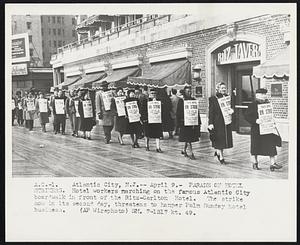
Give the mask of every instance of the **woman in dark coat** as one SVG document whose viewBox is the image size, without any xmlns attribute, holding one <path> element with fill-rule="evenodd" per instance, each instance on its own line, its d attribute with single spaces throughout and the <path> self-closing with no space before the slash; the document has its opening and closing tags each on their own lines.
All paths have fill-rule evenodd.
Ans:
<svg viewBox="0 0 300 245">
<path fill-rule="evenodd" d="M 267 91 L 266 89 L 258 89 L 256 92 L 256 99 L 253 103 L 249 104 L 248 108 L 245 113 L 245 117 L 247 121 L 251 124 L 251 153 L 253 161 L 253 165 L 252 166 L 254 170 L 259 170 L 258 163 L 258 155 L 266 156 L 270 156 L 270 170 L 273 171 L 283 167 L 275 163 L 275 157 L 277 154 L 276 146 L 274 140 L 274 134 L 270 134 L 260 135 L 259 126 L 261 121 L 258 117 L 258 104 L 271 103 L 267 99 L 266 95 Z M 275 123 L 274 126 L 275 128 Z"/>
<path fill-rule="evenodd" d="M 138 148 L 140 147 L 138 143 L 138 136 L 141 134 L 142 130 L 142 126 L 140 121 L 135 122 L 128 122 L 127 132 L 131 135 L 132 143 L 132 147 L 134 148 Z M 125 109 L 127 118 L 128 118 L 128 113 L 126 105 L 127 101 L 128 102 L 136 101 L 140 112 L 140 104 L 138 98 L 135 98 L 135 94 L 134 90 L 128 90 L 127 93 L 128 97 L 124 100 L 125 105 Z"/>
<path fill-rule="evenodd" d="M 86 91 L 82 99 L 80 101 L 79 99 L 78 108 L 81 120 L 80 127 L 80 131 L 84 132 L 83 133 L 83 138 L 86 139 L 91 140 L 91 131 L 93 127 L 94 126 L 96 125 L 95 118 L 95 105 L 92 101 L 90 96 L 90 92 L 88 91 Z M 88 116 L 88 117 L 84 115 L 84 111 L 83 104 L 85 102 L 91 102 L 92 108 L 92 115 Z"/>
<path fill-rule="evenodd" d="M 25 116 L 26 124 L 30 132 L 31 131 L 33 130 L 34 121 L 35 117 L 35 101 L 34 96 L 32 91 L 29 91 L 28 96 L 29 97 L 24 100 L 24 106 Z"/>
<path fill-rule="evenodd" d="M 193 153 L 192 146 L 192 142 L 196 142 L 199 141 L 200 135 L 200 129 L 201 121 L 198 110 L 198 125 L 190 126 L 185 126 L 184 121 L 184 101 L 189 100 L 196 100 L 195 98 L 191 97 L 192 92 L 190 86 L 185 86 L 183 94 L 183 98 L 181 98 L 178 102 L 176 115 L 177 119 L 177 126 L 178 124 L 180 130 L 179 135 L 179 142 L 185 142 L 184 148 L 183 149 L 181 153 L 186 157 L 188 157 L 193 160 L 195 160 L 195 157 Z M 189 146 L 190 150 L 190 155 L 188 155 L 186 151 L 188 146 Z"/>
<path fill-rule="evenodd" d="M 115 131 L 119 133 L 118 138 L 119 143 L 122 145 L 124 145 L 124 143 L 122 137 L 125 134 L 129 132 L 127 132 L 128 124 L 128 120 L 126 117 L 126 112 L 125 115 L 120 115 L 119 117 L 117 110 L 116 100 L 114 97 L 112 103 L 113 110 L 117 112 L 116 115 L 115 127 Z M 122 88 L 117 88 L 116 91 L 116 97 L 124 98 L 124 99 L 126 98 L 124 94 L 124 92 Z M 124 110 L 125 108 L 125 103 L 124 105 Z"/>
<path fill-rule="evenodd" d="M 212 146 L 216 149 L 215 154 L 220 162 L 222 164 L 226 164 L 224 159 L 223 152 L 224 149 L 232 148 L 233 146 L 232 137 L 232 133 L 231 124 L 225 125 L 224 119 L 218 100 L 220 98 L 228 96 L 228 94 L 226 94 L 226 86 L 224 83 L 221 83 L 217 84 L 217 90 L 216 95 L 209 98 L 209 123 L 208 129 L 210 130 L 214 130 L 215 139 L 212 142 Z M 233 111 L 231 108 L 231 113 L 232 115 Z"/>
<path fill-rule="evenodd" d="M 39 116 L 40 121 L 43 133 L 44 132 L 46 132 L 46 123 L 49 123 L 49 112 L 50 108 L 49 105 L 48 100 L 44 98 L 44 94 L 43 92 L 39 92 L 39 99 L 36 100 L 36 111 Z M 40 100 L 46 100 L 47 102 L 47 111 L 43 111 L 41 112 Z"/>
<path fill-rule="evenodd" d="M 143 125 L 145 138 L 146 146 L 146 151 L 149 151 L 149 139 L 151 138 L 155 138 L 156 142 L 156 152 L 161 153 L 162 153 L 162 151 L 160 147 L 160 138 L 164 136 L 163 135 L 162 123 L 149 123 L 148 104 L 149 101 L 159 101 L 157 98 L 157 91 L 154 89 L 150 89 L 149 99 L 144 100 L 142 101 L 141 110 L 141 118 Z M 163 105 L 161 102 L 161 115 L 163 110 Z"/>
</svg>

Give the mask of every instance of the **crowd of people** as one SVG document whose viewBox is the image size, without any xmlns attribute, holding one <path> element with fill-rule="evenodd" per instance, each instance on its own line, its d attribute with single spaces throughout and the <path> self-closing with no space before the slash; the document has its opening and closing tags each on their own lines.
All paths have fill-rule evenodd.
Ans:
<svg viewBox="0 0 300 245">
<path fill-rule="evenodd" d="M 96 91 L 84 88 L 68 91 L 56 88 L 50 98 L 46 98 L 43 92 L 36 93 L 31 90 L 22 95 L 19 90 L 13 98 L 12 114 L 13 124 L 16 118 L 18 126 L 25 126 L 31 132 L 34 126 L 34 119 L 38 117 L 41 125 L 42 131 L 46 133 L 46 124 L 50 122 L 48 117 L 52 117 L 54 134 L 65 134 L 66 120 L 69 119 L 72 131 L 72 136 L 91 140 L 91 132 L 98 118 L 103 128 L 106 144 L 111 143 L 111 134 L 113 129 L 117 132 L 120 145 L 124 145 L 123 136 L 127 134 L 131 136 L 131 144 L 133 148 L 140 148 L 139 141 L 144 138 L 146 151 L 150 151 L 150 140 L 155 139 L 156 153 L 162 153 L 161 141 L 164 132 L 168 132 L 170 140 L 175 135 L 179 136 L 179 142 L 183 142 L 181 154 L 190 159 L 196 160 L 191 143 L 199 142 L 200 136 L 201 120 L 197 101 L 192 95 L 192 90 L 190 86 L 185 86 L 180 92 L 173 88 L 169 95 L 166 88 L 152 88 L 136 86 L 125 90 L 123 88 L 109 89 L 108 82 L 102 81 L 100 89 Z M 221 164 L 226 164 L 224 157 L 224 149 L 232 148 L 233 144 L 231 123 L 226 123 L 218 99 L 228 96 L 225 83 L 218 83 L 216 90 L 216 94 L 209 98 L 208 128 L 212 145 L 215 150 L 214 155 Z M 251 144 L 252 166 L 254 170 L 259 170 L 258 161 L 258 155 L 270 156 L 270 171 L 283 168 L 274 161 L 277 154 L 276 147 L 271 134 L 260 135 L 259 130 L 260 121 L 257 110 L 257 104 L 268 103 L 265 89 L 258 89 L 256 93 L 256 98 L 245 113 L 245 117 L 251 126 Z M 231 108 L 228 113 L 232 115 L 235 111 Z"/>
</svg>

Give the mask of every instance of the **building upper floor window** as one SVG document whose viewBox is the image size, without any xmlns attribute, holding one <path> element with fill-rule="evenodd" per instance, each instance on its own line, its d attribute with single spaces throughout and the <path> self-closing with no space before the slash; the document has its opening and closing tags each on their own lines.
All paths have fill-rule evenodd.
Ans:
<svg viewBox="0 0 300 245">
<path fill-rule="evenodd" d="M 54 48 L 58 47 L 57 46 L 57 44 L 55 40 L 54 41 Z"/>
<path fill-rule="evenodd" d="M 65 36 L 65 32 L 63 28 L 62 30 L 63 36 Z"/>
<path fill-rule="evenodd" d="M 48 23 L 52 22 L 51 21 L 50 17 L 48 15 Z"/>
<path fill-rule="evenodd" d="M 44 34 L 44 30 L 45 29 L 41 28 L 41 33 L 42 37 Z"/>
<path fill-rule="evenodd" d="M 60 39 L 58 42 L 58 47 L 61 47 L 62 45 L 62 41 Z"/>
<path fill-rule="evenodd" d="M 51 34 L 51 29 L 48 29 L 48 32 L 50 36 Z"/>
<path fill-rule="evenodd" d="M 30 49 L 30 56 L 33 56 L 33 51 L 34 51 L 31 47 Z"/>
<path fill-rule="evenodd" d="M 31 28 L 31 24 L 33 23 L 30 22 L 26 22 L 27 28 L 29 31 Z"/>
<path fill-rule="evenodd" d="M 56 30 L 58 31 L 58 35 L 61 35 L 61 29 Z"/>
<path fill-rule="evenodd" d="M 75 18 L 72 18 L 72 25 L 76 25 L 76 21 Z"/>
<path fill-rule="evenodd" d="M 62 17 L 62 24 L 64 24 L 64 17 Z"/>
<path fill-rule="evenodd" d="M 63 46 L 65 46 L 65 41 L 63 41 Z"/>
<path fill-rule="evenodd" d="M 53 35 L 56 35 L 56 29 L 53 29 Z"/>
<path fill-rule="evenodd" d="M 42 40 L 42 48 L 44 48 L 44 40 Z"/>
<path fill-rule="evenodd" d="M 61 17 L 57 17 L 57 23 L 61 23 Z"/>
<path fill-rule="evenodd" d="M 55 20 L 55 16 L 52 16 L 52 23 L 53 23 L 57 22 Z"/>
<path fill-rule="evenodd" d="M 49 47 L 51 47 L 51 40 L 49 40 Z"/>
<path fill-rule="evenodd" d="M 41 16 L 41 23 L 43 23 L 43 16 Z"/>
<path fill-rule="evenodd" d="M 32 35 L 29 35 L 29 42 L 32 43 Z"/>
</svg>

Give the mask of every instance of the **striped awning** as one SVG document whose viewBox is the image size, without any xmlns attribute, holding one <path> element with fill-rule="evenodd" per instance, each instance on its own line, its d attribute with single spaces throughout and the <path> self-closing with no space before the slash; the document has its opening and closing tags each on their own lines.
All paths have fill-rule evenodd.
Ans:
<svg viewBox="0 0 300 245">
<path fill-rule="evenodd" d="M 82 78 L 81 77 L 80 75 L 76 75 L 74 76 L 66 77 L 63 83 L 57 85 L 56 87 L 57 87 L 61 89 L 67 89 L 68 87 L 69 86 L 75 83 Z"/>
<path fill-rule="evenodd" d="M 84 88 L 92 88 L 92 83 L 99 80 L 103 79 L 106 75 L 106 73 L 104 72 L 95 72 L 97 73 L 93 73 L 87 74 L 84 76 L 79 80 L 75 83 L 69 86 L 69 89 L 73 89 Z"/>
<path fill-rule="evenodd" d="M 285 76 L 288 77 L 290 73 L 289 68 L 290 60 L 289 62 L 290 52 L 289 46 L 288 46 L 278 55 L 274 58 L 263 63 L 263 64 L 253 67 L 253 76 L 259 78 L 271 78 L 276 77 L 281 78 Z"/>
<path fill-rule="evenodd" d="M 185 59 L 178 60 L 167 61 L 156 63 L 151 66 L 151 69 L 143 74 L 143 76 L 137 77 L 128 77 L 128 84 L 144 86 L 145 85 L 152 87 L 162 88 L 166 86 L 170 87 L 187 84 L 191 84 L 191 65 L 189 61 Z"/>
<path fill-rule="evenodd" d="M 99 88 L 101 84 L 104 80 L 108 82 L 109 83 L 109 87 L 112 88 L 122 87 L 123 88 L 130 87 L 127 83 L 128 77 L 130 76 L 134 77 L 139 75 L 140 74 L 140 70 L 136 65 L 135 67 L 131 67 L 118 69 L 114 70 L 111 75 L 109 75 L 101 80 L 99 81 L 94 82 L 92 85 L 93 88 Z"/>
</svg>

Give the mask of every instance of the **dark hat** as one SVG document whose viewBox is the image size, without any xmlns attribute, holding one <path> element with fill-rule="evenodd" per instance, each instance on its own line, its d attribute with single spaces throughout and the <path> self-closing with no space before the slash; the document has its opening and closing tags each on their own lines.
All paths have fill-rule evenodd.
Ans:
<svg viewBox="0 0 300 245">
<path fill-rule="evenodd" d="M 59 89 L 60 88 L 56 87 L 55 86 L 54 91 L 59 91 Z"/>
<path fill-rule="evenodd" d="M 267 93 L 267 89 L 261 88 L 260 88 L 256 90 L 256 93 L 266 94 Z"/>
<path fill-rule="evenodd" d="M 116 90 L 116 92 L 121 91 L 119 90 L 123 91 L 123 88 L 121 87 L 117 87 Z"/>
<path fill-rule="evenodd" d="M 155 88 L 150 88 L 150 92 L 157 92 L 157 89 Z"/>
<path fill-rule="evenodd" d="M 191 89 L 191 85 L 186 85 L 183 90 L 187 89 Z"/>
<path fill-rule="evenodd" d="M 109 83 L 105 80 L 106 81 L 102 81 L 100 85 L 101 87 L 105 87 L 109 85 Z"/>
<path fill-rule="evenodd" d="M 40 91 L 39 90 L 39 94 L 44 94 L 44 92 Z"/>
<path fill-rule="evenodd" d="M 134 89 L 137 90 L 141 89 L 140 88 L 140 86 L 139 85 L 135 85 Z"/>
<path fill-rule="evenodd" d="M 132 89 L 130 89 L 127 91 L 127 95 L 128 97 L 131 92 L 135 93 L 136 92 Z"/>
</svg>

